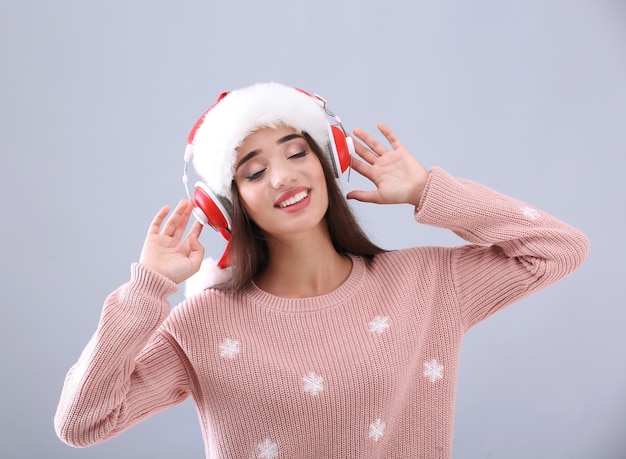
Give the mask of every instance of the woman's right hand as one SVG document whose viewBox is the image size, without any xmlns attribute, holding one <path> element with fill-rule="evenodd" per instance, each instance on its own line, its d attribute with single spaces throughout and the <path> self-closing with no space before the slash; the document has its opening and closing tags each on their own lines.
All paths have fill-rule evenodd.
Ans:
<svg viewBox="0 0 626 459">
<path fill-rule="evenodd" d="M 139 262 L 145 266 L 165 276 L 176 283 L 182 282 L 198 271 L 204 254 L 204 249 L 199 240 L 199 236 L 202 229 L 202 224 L 196 221 L 185 238 L 183 236 L 193 209 L 193 203 L 189 200 L 181 200 L 161 229 L 161 227 L 171 208 L 166 205 L 157 213 L 151 223 L 144 243 Z"/>
</svg>

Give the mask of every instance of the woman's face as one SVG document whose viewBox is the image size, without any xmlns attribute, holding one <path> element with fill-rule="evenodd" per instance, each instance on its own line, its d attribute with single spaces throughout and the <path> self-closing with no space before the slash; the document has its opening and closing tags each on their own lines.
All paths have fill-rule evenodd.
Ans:
<svg viewBox="0 0 626 459">
<path fill-rule="evenodd" d="M 328 195 L 323 170 L 319 160 L 304 137 L 291 127 L 281 125 L 275 128 L 266 127 L 255 132 L 247 137 L 237 151 L 234 179 L 242 202 L 248 215 L 264 232 L 277 237 L 305 232 L 319 226 L 322 222 L 328 206 Z"/>
</svg>

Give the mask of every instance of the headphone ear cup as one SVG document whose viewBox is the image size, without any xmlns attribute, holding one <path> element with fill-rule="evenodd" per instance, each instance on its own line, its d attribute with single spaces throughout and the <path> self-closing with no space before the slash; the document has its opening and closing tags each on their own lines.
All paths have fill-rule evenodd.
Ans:
<svg viewBox="0 0 626 459">
<path fill-rule="evenodd" d="M 197 220 L 204 224 L 208 224 L 223 235 L 225 239 L 230 240 L 231 221 L 228 213 L 215 194 L 202 182 L 197 182 L 195 186 L 193 201 L 195 205 L 194 214 Z"/>
<path fill-rule="evenodd" d="M 353 139 L 345 135 L 344 131 L 337 126 L 329 125 L 329 133 L 335 171 L 336 178 L 338 178 L 349 168 L 351 155 L 355 153 Z"/>
</svg>

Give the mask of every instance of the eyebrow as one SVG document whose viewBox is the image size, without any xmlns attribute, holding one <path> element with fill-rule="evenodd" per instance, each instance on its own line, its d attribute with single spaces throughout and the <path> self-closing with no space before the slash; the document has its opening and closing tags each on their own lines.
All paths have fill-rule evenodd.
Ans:
<svg viewBox="0 0 626 459">
<path fill-rule="evenodd" d="M 243 164 L 256 156 L 261 153 L 261 149 L 253 150 L 242 157 L 240 161 L 236 164 L 235 170 L 242 166 Z M 304 139 L 303 135 L 294 133 L 283 136 L 276 141 L 276 145 L 280 145 L 285 143 L 296 138 L 300 138 Z"/>
</svg>

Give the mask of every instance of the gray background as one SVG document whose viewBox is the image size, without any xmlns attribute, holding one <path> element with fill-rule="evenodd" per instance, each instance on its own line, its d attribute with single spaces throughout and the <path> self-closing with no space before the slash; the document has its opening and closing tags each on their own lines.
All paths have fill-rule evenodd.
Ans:
<svg viewBox="0 0 626 459">
<path fill-rule="evenodd" d="M 1 250 L 2 361 L 0 451 L 1 458 L 138 458 L 203 457 L 203 446 L 192 401 L 158 415 L 105 444 L 82 450 L 67 447 L 56 438 L 51 424 L 64 376 L 95 328 L 104 296 L 129 278 L 129 264 L 137 259 L 149 220 L 164 203 L 174 204 L 185 195 L 180 179 L 186 135 L 196 119 L 222 91 L 260 81 L 275 80 L 322 94 L 349 129 L 359 126 L 372 131 L 379 120 L 388 123 L 425 166 L 439 165 L 458 176 L 470 178 L 531 203 L 582 229 L 591 239 L 592 251 L 585 265 L 565 280 L 502 312 L 471 330 L 465 338 L 460 372 L 454 442 L 454 458 L 626 458 L 626 342 L 624 300 L 624 155 L 626 148 L 626 3 L 619 0 L 456 1 L 268 1 L 260 2 L 4 0 L 0 7 L 0 125 L 2 222 L 0 226 Z M 458 244 L 462 241 L 444 231 L 415 225 L 407 206 L 354 205 L 363 224 L 376 241 L 389 249 L 424 244 Z M 219 256 L 223 242 L 208 230 L 201 237 L 210 255 Z M 369 186 L 353 174 L 345 190 Z"/>
</svg>

